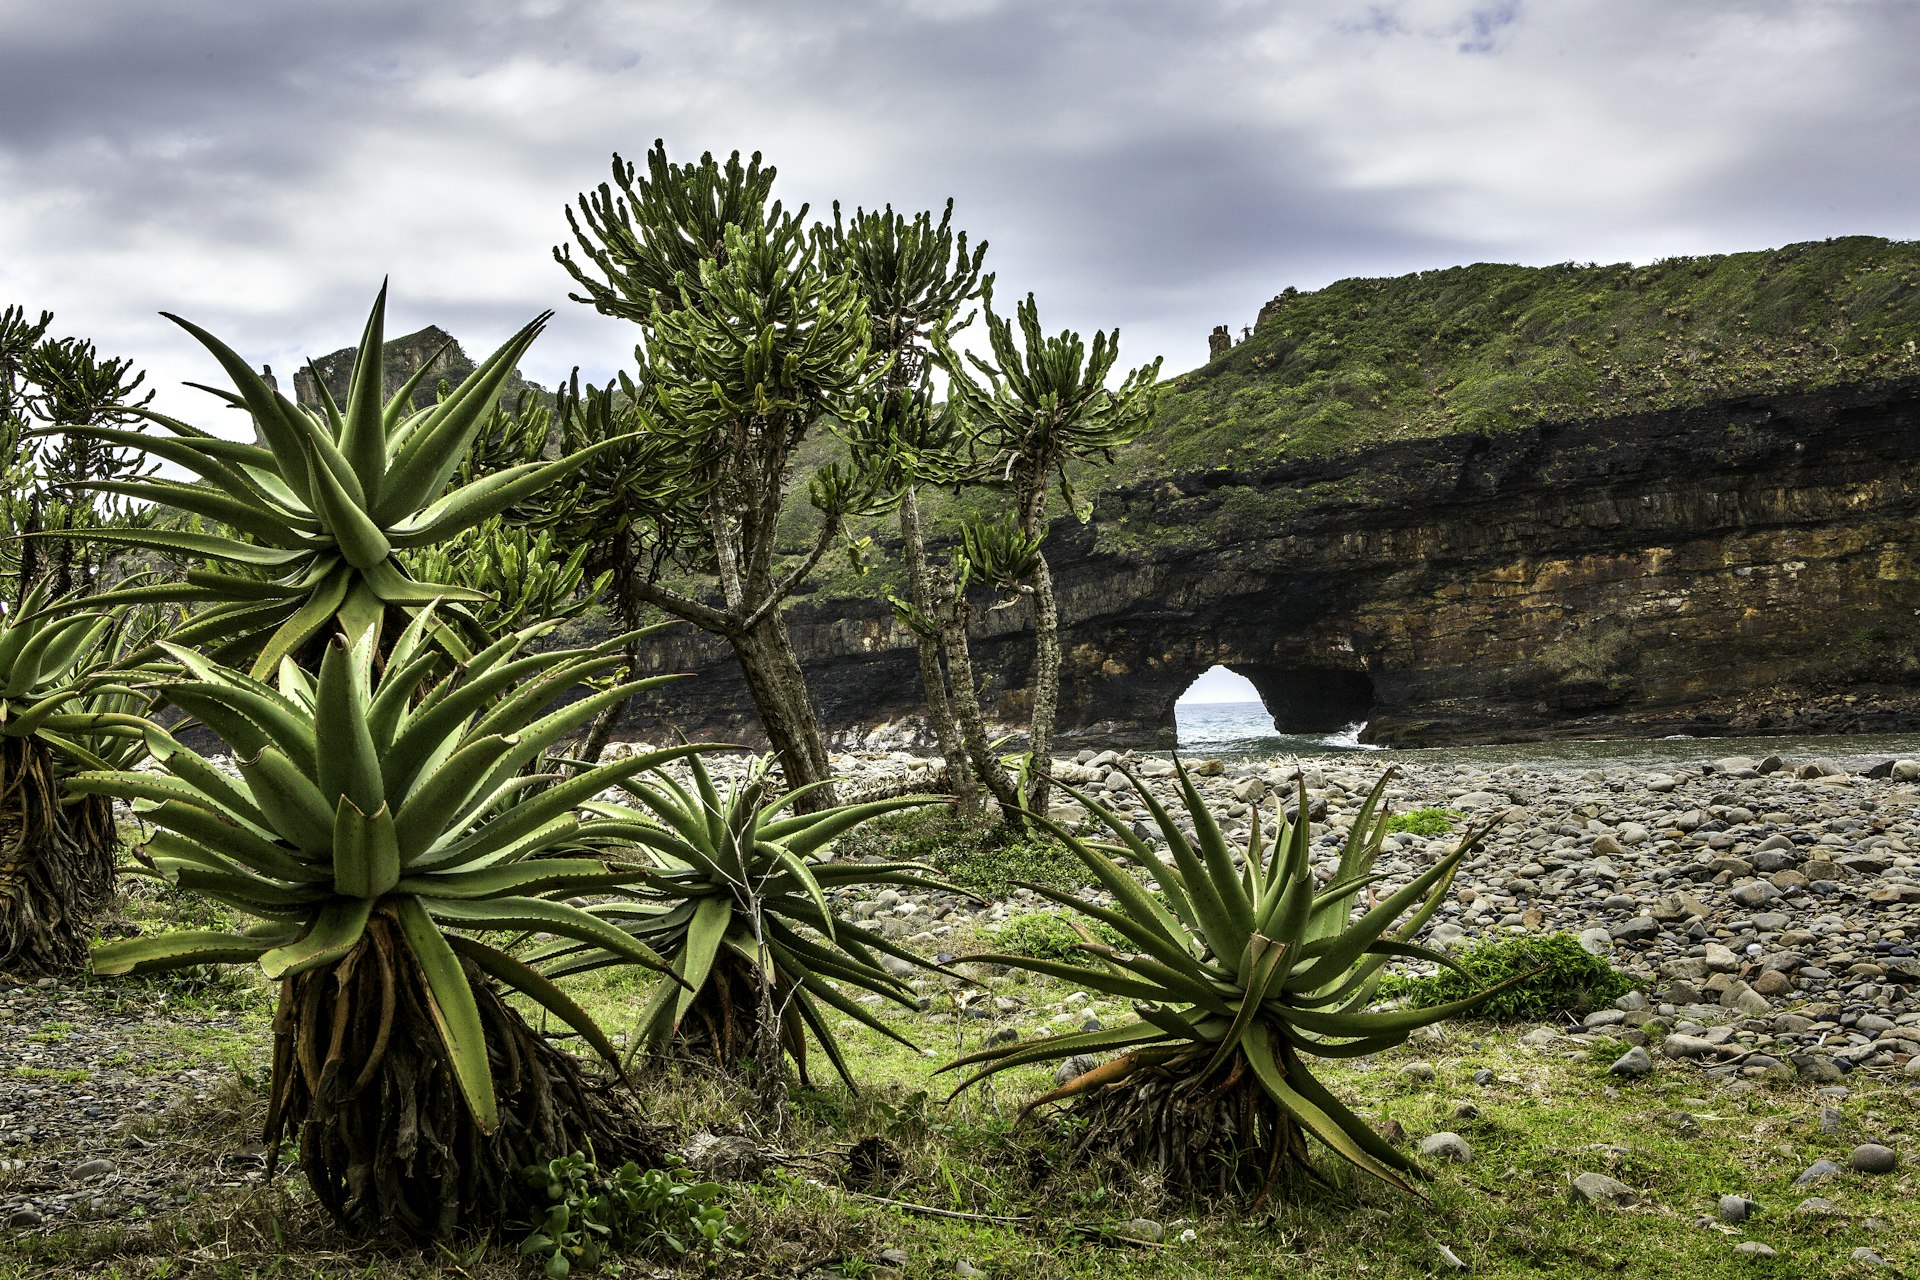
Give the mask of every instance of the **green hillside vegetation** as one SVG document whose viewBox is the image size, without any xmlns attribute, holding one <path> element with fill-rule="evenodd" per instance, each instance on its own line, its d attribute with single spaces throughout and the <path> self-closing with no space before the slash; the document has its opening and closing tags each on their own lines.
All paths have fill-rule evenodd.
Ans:
<svg viewBox="0 0 1920 1280">
<path fill-rule="evenodd" d="M 1920 243 L 1856 236 L 1753 252 L 1663 260 L 1644 266 L 1474 264 L 1390 278 L 1342 280 L 1315 292 L 1285 292 L 1268 305 L 1250 338 L 1202 368 L 1166 380 L 1153 427 L 1110 464 L 1076 465 L 1075 484 L 1083 501 L 1118 482 L 1137 484 L 1163 475 L 1228 467 L 1238 470 L 1350 451 L 1380 442 L 1459 433 L 1498 433 L 1543 422 L 1589 419 L 1920 373 Z M 1224 528 L 1262 527 L 1283 519 L 1300 498 L 1291 493 L 1250 487 L 1227 495 L 1215 523 L 1179 529 L 1102 527 L 1103 548 L 1140 551 L 1159 539 L 1206 540 Z M 824 566 L 809 592 L 816 598 L 877 597 L 904 589 L 889 557 L 878 556 L 864 577 L 842 562 Z M 962 517 L 996 510 L 994 496 L 972 490 L 959 496 L 933 491 L 922 502 L 935 539 L 950 537 Z M 817 516 L 804 508 L 791 513 L 790 543 L 803 546 Z M 885 541 L 882 521 L 858 529 Z"/>
<path fill-rule="evenodd" d="M 1348 279 L 1307 294 L 1288 290 L 1264 309 L 1251 337 L 1218 360 L 1169 382 L 1154 429 L 1123 457 L 1125 474 L 1252 466 L 1413 436 L 1499 432 L 1546 421 L 1592 418 L 1920 372 L 1920 243 L 1855 236 L 1755 252 L 1662 260 L 1646 266 L 1567 264 L 1537 268 L 1482 263 L 1385 279 Z"/>
</svg>

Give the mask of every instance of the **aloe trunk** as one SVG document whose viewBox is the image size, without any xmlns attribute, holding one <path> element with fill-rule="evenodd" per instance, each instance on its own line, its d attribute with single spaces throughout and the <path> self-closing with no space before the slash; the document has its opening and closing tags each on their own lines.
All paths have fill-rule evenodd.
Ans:
<svg viewBox="0 0 1920 1280">
<path fill-rule="evenodd" d="M 585 1077 L 576 1061 L 533 1030 L 471 961 L 463 961 L 496 1077 L 499 1123 L 491 1134 L 481 1129 L 465 1100 L 434 1021 L 441 1013 L 393 910 L 376 910 L 357 946 L 341 960 L 283 981 L 275 1022 L 274 1075 L 266 1142 L 274 1149 L 283 1135 L 297 1140 L 301 1166 L 320 1204 L 356 1238 L 393 1235 L 420 1242 L 534 1223 L 545 1206 L 536 1202 L 522 1171 L 559 1153 L 590 1152 L 609 1168 L 629 1159 L 654 1168 L 663 1157 L 663 1132 L 641 1120 L 627 1097 Z"/>
<path fill-rule="evenodd" d="M 88 795 L 64 805 L 49 749 L 33 738 L 0 737 L 0 973 L 21 977 L 50 976 L 84 965 L 95 915 L 111 893 L 118 840 L 110 801 Z"/>
</svg>

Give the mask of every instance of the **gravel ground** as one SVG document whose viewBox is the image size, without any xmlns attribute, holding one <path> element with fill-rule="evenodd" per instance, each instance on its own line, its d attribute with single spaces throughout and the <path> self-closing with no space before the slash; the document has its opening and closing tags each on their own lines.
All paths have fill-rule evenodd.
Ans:
<svg viewBox="0 0 1920 1280">
<path fill-rule="evenodd" d="M 31 985 L 0 988 L 0 1227 L 50 1229 L 86 1220 L 143 1218 L 180 1208 L 213 1189 L 252 1186 L 265 1179 L 265 1150 L 258 1142 L 262 1113 L 257 1093 L 236 1074 L 232 1033 L 247 1021 L 240 1011 L 214 1009 L 167 988 L 144 984 L 96 984 L 80 988 L 45 980 Z"/>
<path fill-rule="evenodd" d="M 1539 1027 L 1528 1040 L 1572 1049 L 1605 1038 L 1645 1047 L 1621 1060 L 1621 1075 L 1685 1070 L 1724 1080 L 1836 1082 L 1856 1072 L 1920 1078 L 1920 762 L 1889 761 L 1867 774 L 1848 774 L 1825 762 L 1725 757 L 1667 769 L 1436 765 L 1405 767 L 1388 792 L 1396 812 L 1440 806 L 1494 827 L 1459 875 L 1427 938 L 1441 947 L 1527 931 L 1571 931 L 1634 978 L 1640 989 L 1575 1026 Z M 265 1181 L 265 1152 L 258 1143 L 265 1044 L 258 990 L 144 983 L 6 986 L 0 979 L 0 1227 L 49 1230 L 87 1220 L 137 1220 Z M 1356 755 L 1234 764 L 1192 761 L 1209 803 L 1234 831 L 1304 770 L 1323 873 L 1385 759 Z M 847 890 L 843 908 L 932 955 L 964 949 L 979 929 L 1048 904 L 1022 890 L 990 903 L 885 891 Z M 1127 1012 L 1077 993 L 1007 990 L 979 1003 L 996 1027 L 1028 1034 Z M 1144 820 L 1121 764 L 1172 799 L 1171 767 L 1158 758 L 1084 753 L 1059 774 L 1133 819 Z M 1453 847 L 1456 837 L 1392 836 L 1381 868 L 1408 877 Z M 835 760 L 857 786 L 926 768 L 903 753 L 866 752 Z M 928 1020 L 959 1018 L 952 1001 L 929 1001 Z M 1064 802 L 1054 816 L 1069 823 L 1083 814 Z"/>
</svg>

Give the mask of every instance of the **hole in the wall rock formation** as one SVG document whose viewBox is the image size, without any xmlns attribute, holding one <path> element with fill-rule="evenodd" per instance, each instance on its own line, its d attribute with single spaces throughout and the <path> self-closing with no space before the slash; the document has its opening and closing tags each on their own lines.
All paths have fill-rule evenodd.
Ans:
<svg viewBox="0 0 1920 1280">
<path fill-rule="evenodd" d="M 1367 719 L 1375 701 L 1373 681 L 1365 672 L 1334 668 L 1251 666 L 1239 669 L 1251 680 L 1272 717 L 1277 732 L 1292 734 L 1320 734 L 1334 732 Z"/>
</svg>

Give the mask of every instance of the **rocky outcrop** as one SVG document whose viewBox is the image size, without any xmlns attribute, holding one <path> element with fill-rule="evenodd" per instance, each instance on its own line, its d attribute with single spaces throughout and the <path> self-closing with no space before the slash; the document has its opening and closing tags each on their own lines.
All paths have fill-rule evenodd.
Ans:
<svg viewBox="0 0 1920 1280">
<path fill-rule="evenodd" d="M 456 387 L 474 370 L 475 363 L 453 337 L 435 325 L 383 343 L 384 369 L 383 399 L 389 399 L 424 365 L 428 370 L 409 398 L 416 409 L 436 404 L 441 383 Z M 338 405 L 346 405 L 356 349 L 348 346 L 311 362 L 294 373 L 295 399 L 300 405 L 320 406 L 322 385 Z M 551 400 L 550 392 L 523 379 L 517 369 L 508 376 L 501 395 L 501 405 L 513 408 L 525 393 L 540 399 Z"/>
<path fill-rule="evenodd" d="M 1249 473 L 1221 470 L 1119 486 L 1100 493 L 1091 523 L 1056 522 L 1048 543 L 1063 615 L 1062 731 L 1069 742 L 1170 746 L 1175 699 L 1204 668 L 1221 663 L 1249 677 L 1282 730 L 1316 731 L 1365 718 L 1368 740 L 1404 745 L 1573 737 L 1748 733 L 1793 728 L 1845 731 L 1920 727 L 1920 381 L 1904 380 L 1484 435 L 1434 437 Z M 912 647 L 882 601 L 801 599 L 788 617 L 823 718 L 843 743 L 874 734 L 912 740 L 921 715 Z M 663 640 L 649 655 L 655 669 L 697 672 L 649 701 L 631 728 L 644 737 L 673 722 L 695 733 L 753 737 L 749 699 L 723 650 L 688 631 Z M 1028 650 L 1023 606 L 980 614 L 975 651 L 995 713 L 1011 724 L 1025 711 Z"/>
</svg>

